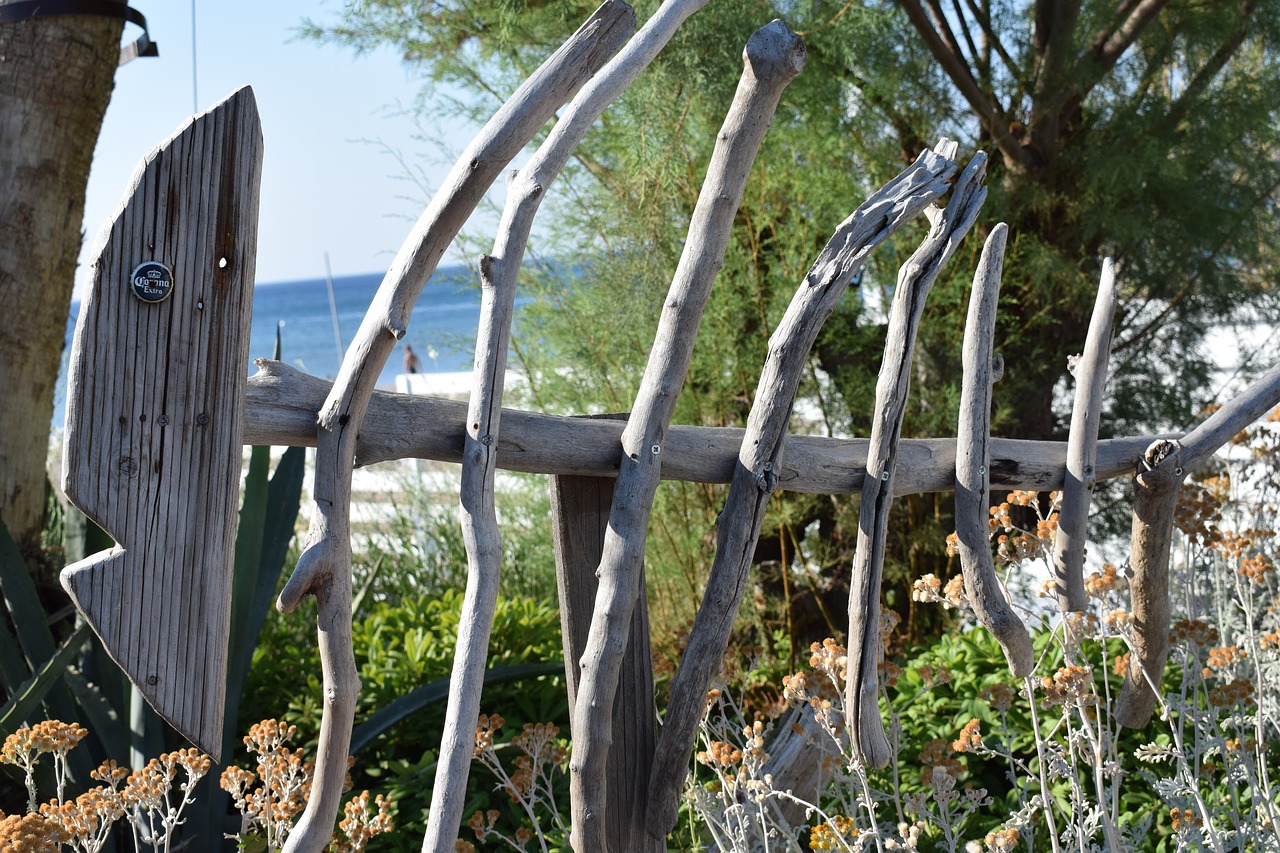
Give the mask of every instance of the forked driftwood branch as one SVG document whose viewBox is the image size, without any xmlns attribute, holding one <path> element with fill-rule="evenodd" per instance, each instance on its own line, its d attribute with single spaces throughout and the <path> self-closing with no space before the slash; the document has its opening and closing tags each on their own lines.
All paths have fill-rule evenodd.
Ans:
<svg viewBox="0 0 1280 853">
<path fill-rule="evenodd" d="M 617 44 L 614 26 L 629 14 L 617 3 L 606 3 L 517 89 L 468 146 L 396 256 L 343 360 L 338 378 L 318 415 L 314 493 L 315 509 L 303 554 L 280 596 L 278 607 L 290 613 L 307 593 L 317 596 L 319 645 L 323 670 L 325 700 L 312 792 L 304 812 L 287 843 L 289 853 L 321 850 L 331 837 L 340 801 L 359 681 L 354 662 L 351 633 L 351 565 L 350 520 L 351 474 L 358 434 L 377 378 L 397 340 L 404 336 L 413 305 L 444 252 L 492 182 L 549 118 L 612 54 Z"/>
<path fill-rule="evenodd" d="M 1083 575 L 1084 557 L 1090 501 L 1096 485 L 1096 450 L 1117 299 L 1115 265 L 1110 257 L 1103 262 L 1100 284 L 1083 351 L 1072 371 L 1077 382 L 1068 441 L 1067 472 L 1061 500 L 1053 554 L 1056 588 L 1061 609 L 1065 612 L 1083 611 L 1087 603 Z"/>
<path fill-rule="evenodd" d="M 1170 611 L 1168 592 L 1169 555 L 1179 487 L 1189 473 L 1203 464 L 1231 438 L 1280 403 L 1280 363 L 1212 415 L 1180 441 L 1158 440 L 1143 455 L 1134 483 L 1135 493 L 1131 539 L 1130 584 L 1133 637 L 1128 673 L 1116 703 L 1115 718 L 1123 727 L 1142 728 L 1149 722 L 1158 698 L 1151 685 L 1159 687 L 1167 657 Z"/>
<path fill-rule="evenodd" d="M 1012 673 L 1019 678 L 1030 675 L 1034 667 L 1034 650 L 1024 624 L 1009 604 L 995 570 L 990 545 L 989 513 L 991 388 L 996 378 L 993 345 L 1007 226 L 999 222 L 987 238 L 975 273 L 963 344 L 963 378 L 957 434 L 955 515 L 958 549 L 966 594 L 979 620 L 1000 643 Z"/>
<path fill-rule="evenodd" d="M 607 850 L 604 828 L 605 768 L 611 737 L 612 707 L 633 608 L 638 595 L 648 521 L 660 476 L 663 445 L 677 399 L 687 373 L 700 321 L 726 248 L 734 218 L 754 159 L 785 87 L 800 73 L 806 56 L 803 41 L 776 20 L 753 34 L 744 50 L 744 70 L 735 96 L 721 129 L 689 227 L 688 237 L 661 315 L 655 341 L 632 412 L 623 431 L 620 467 L 598 576 L 599 584 L 573 715 L 573 746 L 571 762 L 572 844 L 578 852 Z"/>
<path fill-rule="evenodd" d="M 687 17 L 703 6 L 708 0 L 673 0 L 662 7 L 621 51 L 577 95 L 533 157 L 509 182 L 508 198 L 491 255 L 481 257 L 482 297 L 473 386 L 468 412 L 461 492 L 463 530 L 469 561 L 469 578 L 454 663 L 450 697 L 424 849 L 448 849 L 456 839 L 464 800 L 466 776 L 473 752 L 469 736 L 478 717 L 489 638 L 500 578 L 501 540 L 494 500 L 494 474 L 496 469 L 503 385 L 515 292 L 533 221 L 549 188 L 593 124 L 655 58 Z"/>
<path fill-rule="evenodd" d="M 670 697 L 651 773 L 646 824 L 651 834 L 664 838 L 676 821 L 679 801 L 710 682 L 718 670 L 746 586 L 767 503 L 777 485 L 793 402 L 813 345 L 822 326 L 873 249 L 947 191 L 956 168 L 952 160 L 927 149 L 914 164 L 868 200 L 840 225 L 806 276 L 771 339 L 719 525 L 716 554 L 688 642 L 670 688 Z"/>
<path fill-rule="evenodd" d="M 854 754 L 871 767 L 883 767 L 892 756 L 878 708 L 878 666 L 882 657 L 879 600 L 889 505 L 892 500 L 898 446 L 909 387 L 914 343 L 927 295 L 942 268 L 977 217 L 987 192 L 982 184 L 987 158 L 979 152 L 960 176 L 945 210 L 932 208 L 928 211 L 933 226 L 922 244 L 900 270 L 889 318 L 886 347 L 877 384 L 875 409 L 873 413 L 867 476 L 864 481 L 849 601 L 848 678 L 846 689 L 846 717 Z M 954 157 L 955 145 L 951 142 L 948 156 Z"/>
</svg>

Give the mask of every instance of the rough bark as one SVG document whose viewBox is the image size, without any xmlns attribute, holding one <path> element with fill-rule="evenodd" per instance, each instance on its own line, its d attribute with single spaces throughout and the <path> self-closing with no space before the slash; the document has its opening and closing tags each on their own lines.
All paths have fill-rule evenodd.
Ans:
<svg viewBox="0 0 1280 853">
<path fill-rule="evenodd" d="M 883 655 L 879 618 L 879 599 L 889 508 L 893 495 L 899 441 L 909 388 L 913 349 L 926 297 L 939 273 L 973 223 L 987 194 L 984 185 L 986 158 L 980 151 L 961 175 L 945 210 L 930 208 L 931 228 L 923 243 L 901 268 L 889 317 L 888 336 L 878 381 L 870 440 L 867 475 L 863 484 L 858 537 L 853 564 L 849 598 L 848 677 L 846 688 L 846 712 L 853 754 L 873 768 L 884 766 L 892 756 L 878 708 L 878 666 Z"/>
<path fill-rule="evenodd" d="M 769 498 L 777 485 L 789 421 L 796 394 L 817 335 L 873 249 L 946 192 L 956 170 L 953 160 L 926 150 L 914 164 L 868 200 L 839 227 L 803 281 L 781 322 L 773 333 L 719 525 L 716 554 L 690 637 L 670 687 L 670 697 L 650 780 L 647 823 L 650 833 L 664 838 L 676 821 L 679 799 L 710 683 L 718 670 L 744 592 Z"/>
<path fill-rule="evenodd" d="M 1096 447 L 1102 412 L 1103 398 L 1112 339 L 1112 321 L 1117 303 L 1115 267 L 1111 257 L 1104 260 L 1099 289 L 1083 352 L 1074 368 L 1076 387 L 1068 443 L 1067 469 L 1054 544 L 1053 558 L 1057 595 L 1063 612 L 1083 611 L 1087 603 L 1083 575 L 1084 557 L 1090 501 L 1096 485 Z"/>
<path fill-rule="evenodd" d="M 88 16 L 56 16 L 0 24 L 0 219 L 0 394 L 0 516 L 25 554 L 36 553 L 45 506 L 46 462 L 51 417 L 77 257 L 80 250 L 85 191 L 92 155 L 111 92 L 123 22 L 111 18 Z M 56 586 L 56 573 L 50 568 L 36 575 L 42 587 Z"/>
<path fill-rule="evenodd" d="M 992 384 L 999 379 L 995 366 L 994 335 L 1007 226 L 999 222 L 988 236 L 975 275 L 963 342 L 963 380 L 957 435 L 955 519 L 959 554 L 966 593 L 977 618 L 1000 642 L 1012 673 L 1019 678 L 1030 674 L 1034 665 L 1033 645 L 1024 625 L 1008 603 L 993 564 L 988 519 L 990 503 L 990 417 Z"/>
<path fill-rule="evenodd" d="M 731 229 L 751 166 L 785 87 L 799 74 L 805 59 L 804 43 L 777 20 L 753 33 L 744 52 L 744 72 L 720 133 L 689 228 L 688 238 L 661 315 L 655 342 L 632 413 L 623 432 L 621 465 L 599 572 L 600 584 L 573 715 L 573 756 L 571 761 L 572 841 L 575 851 L 604 851 L 605 765 L 611 740 L 612 706 L 633 608 L 636 601 L 649 513 L 660 477 L 661 453 L 675 404 L 689 367 L 696 333 L 716 275 L 722 264 Z"/>
</svg>

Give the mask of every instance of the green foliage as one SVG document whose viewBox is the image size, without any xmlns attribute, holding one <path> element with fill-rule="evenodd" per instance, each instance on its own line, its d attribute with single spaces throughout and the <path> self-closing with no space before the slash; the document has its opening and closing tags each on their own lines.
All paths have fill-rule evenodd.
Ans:
<svg viewBox="0 0 1280 853">
<path fill-rule="evenodd" d="M 385 709 L 424 686 L 450 677 L 463 592 L 452 589 L 436 594 L 417 593 L 398 600 L 373 602 L 352 625 L 361 690 L 356 713 L 356 727 L 385 713 Z M 244 719 L 275 718 L 298 726 L 300 744 L 313 749 L 321 717 L 320 661 L 314 638 L 314 603 L 302 606 L 308 612 L 282 616 L 276 613 L 267 619 L 254 659 L 241 713 Z M 446 705 L 440 696 L 363 748 L 353 772 L 357 786 L 393 793 L 397 804 L 397 838 L 406 839 L 404 849 L 417 849 L 423 832 Z M 488 665 L 491 669 L 562 660 L 559 617 L 554 603 L 526 598 L 503 598 L 498 601 L 489 647 Z M 523 723 L 554 722 L 567 729 L 568 711 L 562 674 L 542 674 L 511 681 L 495 681 L 486 687 L 483 708 L 500 711 L 510 722 L 510 731 L 517 732 Z M 483 801 L 498 809 L 505 797 L 491 794 L 492 779 L 474 771 L 469 786 L 469 808 Z M 382 840 L 384 847 L 400 841 Z"/>
</svg>

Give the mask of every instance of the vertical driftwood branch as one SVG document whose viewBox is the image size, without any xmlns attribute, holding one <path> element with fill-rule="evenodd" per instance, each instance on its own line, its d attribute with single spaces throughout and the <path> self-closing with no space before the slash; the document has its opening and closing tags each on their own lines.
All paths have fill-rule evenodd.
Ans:
<svg viewBox="0 0 1280 853">
<path fill-rule="evenodd" d="M 963 380 L 957 435 L 955 513 L 958 547 L 966 593 L 979 620 L 1000 642 L 1012 673 L 1019 678 L 1030 674 L 1034 666 L 1033 645 L 1024 625 L 1007 601 L 994 567 L 990 546 L 989 516 L 991 387 L 996 378 L 993 366 L 993 342 L 1003 261 L 1008 227 L 1000 222 L 988 236 L 975 275 L 963 342 Z"/>
<path fill-rule="evenodd" d="M 468 558 L 468 581 L 459 624 L 447 710 L 423 851 L 451 850 L 456 840 L 465 800 L 466 781 L 474 751 L 473 734 L 479 712 L 489 639 L 500 581 L 502 542 L 495 509 L 494 482 L 507 356 L 516 287 L 531 228 L 543 197 L 588 129 L 657 54 L 682 21 L 707 0 L 672 2 L 651 19 L 642 32 L 580 91 L 529 163 L 510 180 L 507 202 L 491 254 L 480 258 L 482 292 L 472 389 L 467 415 L 460 494 L 462 530 Z M 616 49 L 634 30 L 635 14 L 625 3 L 611 3 L 603 44 Z"/>
<path fill-rule="evenodd" d="M 1134 481 L 1135 492 L 1131 535 L 1130 584 L 1133 639 L 1128 674 L 1116 702 L 1115 718 L 1123 726 L 1140 729 L 1149 722 L 1156 700 L 1147 679 L 1158 686 L 1161 681 L 1167 656 L 1170 609 L 1168 575 L 1170 550 L 1178 492 L 1184 475 L 1181 445 L 1176 441 L 1160 440 L 1153 443 L 1145 453 Z"/>
<path fill-rule="evenodd" d="M 853 753 L 871 767 L 883 766 L 890 758 L 890 750 L 878 709 L 878 665 L 882 656 L 879 616 L 879 601 L 888 512 L 892 497 L 898 444 L 908 391 L 913 349 L 925 299 L 935 279 L 976 218 L 987 193 L 981 182 L 985 176 L 986 158 L 980 151 L 961 175 L 945 210 L 930 207 L 931 232 L 900 271 L 889 319 L 886 346 L 877 385 L 866 476 L 863 489 L 849 603 L 848 678 L 846 689 L 846 711 Z"/>
<path fill-rule="evenodd" d="M 1073 370 L 1076 386 L 1068 444 L 1067 466 L 1053 556 L 1057 594 L 1062 611 L 1081 611 L 1086 607 L 1083 568 L 1090 500 L 1097 481 L 1096 468 L 1097 442 L 1112 336 L 1112 321 L 1116 306 L 1115 266 L 1111 257 L 1103 261 L 1101 280 L 1083 351 Z"/>
<path fill-rule="evenodd" d="M 1136 480 L 1131 540 L 1130 583 L 1133 634 L 1133 644 L 1128 675 L 1117 700 L 1115 717 L 1122 726 L 1142 729 L 1149 721 L 1157 700 L 1150 684 L 1160 685 L 1167 656 L 1170 607 L 1168 596 L 1169 555 L 1179 487 L 1189 472 L 1199 467 L 1225 443 L 1280 402 L 1280 365 L 1275 366 L 1237 397 L 1225 405 L 1181 441 L 1158 440 L 1144 454 Z"/>
<path fill-rule="evenodd" d="M 665 839 L 649 836 L 644 829 L 646 789 L 656 736 L 652 658 L 646 596 L 641 594 L 634 609 L 612 720 L 615 737 L 607 761 L 605 831 L 609 849 L 634 853 L 665 853 Z M 577 697 L 578 663 L 586 646 L 597 586 L 594 572 L 600 561 L 614 488 L 612 477 L 555 476 L 551 479 L 552 513 L 567 688 L 570 708 Z"/>
<path fill-rule="evenodd" d="M 605 763 L 610 745 L 612 704 L 632 612 L 637 596 L 648 518 L 660 476 L 661 454 L 673 410 L 687 372 L 696 334 L 716 274 L 721 267 L 732 224 L 752 163 L 785 87 L 802 69 L 805 57 L 804 43 L 777 20 L 753 33 L 744 53 L 745 66 L 735 98 L 723 124 L 690 225 L 688 237 L 661 316 L 655 342 L 632 413 L 622 436 L 622 457 L 599 575 L 600 583 L 573 714 L 573 754 L 571 765 L 573 848 L 581 853 L 607 850 L 603 829 Z"/>
<path fill-rule="evenodd" d="M 771 339 L 720 523 L 716 554 L 702 602 L 680 664 L 671 685 L 669 703 L 650 778 L 647 827 L 656 837 L 665 837 L 677 818 L 678 800 L 710 683 L 719 667 L 744 589 L 769 498 L 777 483 L 789 417 L 810 350 L 825 320 L 830 316 L 854 275 L 863 267 L 871 251 L 947 190 L 956 167 L 948 157 L 926 150 L 915 163 L 867 201 L 839 227 L 806 276 Z"/>
<path fill-rule="evenodd" d="M 611 3 L 597 12 L 511 96 L 470 144 L 398 253 L 344 358 L 338 378 L 318 416 L 314 497 L 316 505 L 304 552 L 279 598 L 278 608 L 290 613 L 307 593 L 316 595 L 318 605 L 317 628 L 323 671 L 325 702 L 312 792 L 304 813 L 287 844 L 288 851 L 319 851 L 329 841 L 339 806 L 359 682 L 352 649 L 350 514 L 351 473 L 358 435 L 377 378 L 397 340 L 404 335 L 413 304 L 446 249 L 494 179 L 552 115 L 611 54 L 615 43 L 604 38 L 619 10 Z"/>
</svg>

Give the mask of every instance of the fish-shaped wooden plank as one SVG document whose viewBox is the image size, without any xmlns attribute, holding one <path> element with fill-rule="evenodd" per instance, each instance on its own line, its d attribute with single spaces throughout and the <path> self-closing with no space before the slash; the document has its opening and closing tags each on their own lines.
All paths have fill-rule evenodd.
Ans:
<svg viewBox="0 0 1280 853">
<path fill-rule="evenodd" d="M 61 583 L 112 656 L 161 716 L 199 747 L 217 758 L 222 741 L 235 528 L 242 459 L 243 416 L 261 178 L 262 134 L 253 90 L 245 87 L 181 127 L 174 136 L 147 155 L 132 178 L 121 207 L 98 237 L 89 290 L 81 304 L 70 360 L 63 485 L 69 499 L 115 539 L 118 546 L 65 568 Z"/>
</svg>

